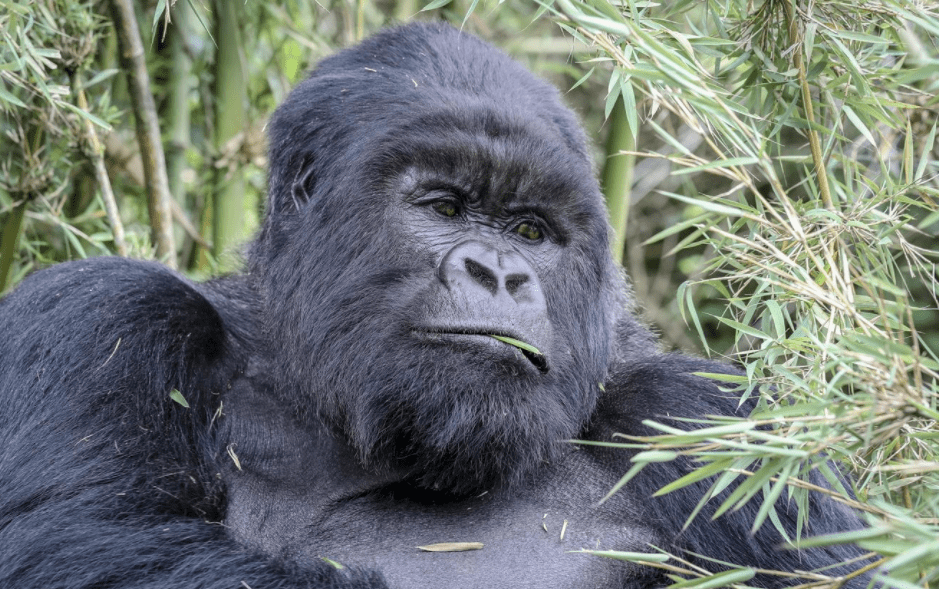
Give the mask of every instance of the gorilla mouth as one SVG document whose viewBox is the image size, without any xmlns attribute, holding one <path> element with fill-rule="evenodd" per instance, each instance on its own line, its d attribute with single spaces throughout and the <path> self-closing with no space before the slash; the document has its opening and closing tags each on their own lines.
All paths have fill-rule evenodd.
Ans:
<svg viewBox="0 0 939 589">
<path fill-rule="evenodd" d="M 509 346 L 518 350 L 539 373 L 548 373 L 549 367 L 546 357 L 538 348 L 522 339 L 516 334 L 498 330 L 469 328 L 465 329 L 448 327 L 439 329 L 432 328 L 421 330 L 422 333 L 429 336 L 433 339 L 443 338 L 463 340 L 470 340 L 483 345 Z"/>
<path fill-rule="evenodd" d="M 534 346 L 528 343 L 513 337 L 490 333 L 486 335 L 504 343 L 518 348 L 525 357 L 541 372 L 547 372 L 548 368 L 545 356 Z"/>
</svg>

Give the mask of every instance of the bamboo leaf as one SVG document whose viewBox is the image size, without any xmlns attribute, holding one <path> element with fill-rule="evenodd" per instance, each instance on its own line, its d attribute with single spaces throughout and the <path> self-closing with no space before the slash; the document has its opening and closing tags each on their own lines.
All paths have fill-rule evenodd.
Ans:
<svg viewBox="0 0 939 589">
<path fill-rule="evenodd" d="M 665 554 L 612 551 L 606 551 L 581 549 L 572 553 L 578 553 L 587 554 L 624 561 L 640 563 L 662 563 L 668 561 L 671 557 Z"/>
<path fill-rule="evenodd" d="M 416 547 L 420 550 L 427 552 L 458 552 L 480 550 L 485 546 L 480 542 L 443 542 Z"/>
<path fill-rule="evenodd" d="M 169 395 L 172 400 L 177 403 L 183 407 L 188 409 L 190 407 L 187 401 L 180 391 L 176 389 L 172 389 Z"/>
<path fill-rule="evenodd" d="M 503 342 L 534 354 L 541 355 L 541 353 L 537 348 L 532 345 L 517 339 L 506 336 L 491 334 L 489 336 Z"/>
<path fill-rule="evenodd" d="M 740 583 L 748 581 L 754 577 L 756 573 L 753 569 L 746 568 L 744 569 L 736 569 L 697 579 L 691 579 L 669 585 L 669 589 L 715 589 L 721 587 L 726 587 L 736 583 Z"/>
</svg>

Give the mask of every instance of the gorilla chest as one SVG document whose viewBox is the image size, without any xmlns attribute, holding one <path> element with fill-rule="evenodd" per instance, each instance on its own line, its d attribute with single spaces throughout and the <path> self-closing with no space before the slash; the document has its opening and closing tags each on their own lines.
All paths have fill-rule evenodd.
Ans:
<svg viewBox="0 0 939 589">
<path fill-rule="evenodd" d="M 617 499 L 598 507 L 596 502 L 608 488 L 607 481 L 575 452 L 573 458 L 543 479 L 521 490 L 488 492 L 468 499 L 429 497 L 394 484 L 355 491 L 334 480 L 326 484 L 314 484 L 306 490 L 278 488 L 273 481 L 242 473 L 231 487 L 227 525 L 237 540 L 280 558 L 304 563 L 324 558 L 348 566 L 381 570 L 391 587 L 398 589 L 449 587 L 455 589 L 633 587 L 648 586 L 647 572 L 625 563 L 577 552 L 584 550 L 648 551 L 648 544 L 657 542 L 650 530 L 641 525 L 637 510 Z"/>
</svg>

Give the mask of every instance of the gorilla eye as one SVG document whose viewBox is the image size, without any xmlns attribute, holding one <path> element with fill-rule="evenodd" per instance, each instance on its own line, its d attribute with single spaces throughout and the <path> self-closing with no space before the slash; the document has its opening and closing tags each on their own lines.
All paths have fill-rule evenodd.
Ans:
<svg viewBox="0 0 939 589">
<path fill-rule="evenodd" d="M 457 215 L 459 211 L 457 206 L 453 202 L 445 201 L 437 201 L 432 204 L 432 208 L 438 213 L 447 217 L 453 217 Z"/>
<path fill-rule="evenodd" d="M 541 239 L 543 235 L 541 230 L 538 225 L 532 223 L 524 222 L 515 227 L 515 232 L 525 238 L 532 241 L 537 241 Z"/>
</svg>

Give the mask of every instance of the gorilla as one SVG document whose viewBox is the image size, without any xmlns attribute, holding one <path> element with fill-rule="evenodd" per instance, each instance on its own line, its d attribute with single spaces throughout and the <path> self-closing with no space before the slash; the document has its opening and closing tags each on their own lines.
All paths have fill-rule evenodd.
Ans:
<svg viewBox="0 0 939 589">
<path fill-rule="evenodd" d="M 606 502 L 599 501 L 631 466 L 632 450 L 570 444 L 571 439 L 610 441 L 614 433 L 649 434 L 643 420 L 746 412 L 735 397 L 695 373 L 729 371 L 727 366 L 658 351 L 654 337 L 631 314 L 625 281 L 609 255 L 609 228 L 584 133 L 555 90 L 489 45 L 445 25 L 414 24 L 386 31 L 324 60 L 276 111 L 270 123 L 269 203 L 263 226 L 248 250 L 245 273 L 198 284 L 156 263 L 104 257 L 58 265 L 29 276 L 0 307 L 0 586 L 24 588 L 569 588 L 649 588 L 671 583 L 660 570 L 576 552 L 580 549 L 650 552 L 660 546 L 714 572 L 725 562 L 785 571 L 815 570 L 863 553 L 854 546 L 785 551 L 783 537 L 769 524 L 750 532 L 759 501 L 713 520 L 715 501 L 684 527 L 707 482 L 653 499 L 653 492 L 695 467 L 686 459 L 650 466 Z M 811 499 L 811 536 L 859 527 L 855 513 L 818 495 Z M 775 505 L 780 523 L 795 538 L 797 509 L 783 498 Z M 795 584 L 784 576 L 759 575 L 750 582 L 763 588 Z M 846 584 L 856 589 L 868 583 L 862 574 Z"/>
</svg>

